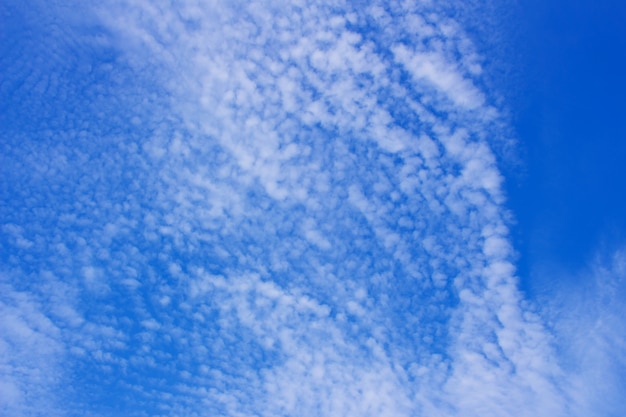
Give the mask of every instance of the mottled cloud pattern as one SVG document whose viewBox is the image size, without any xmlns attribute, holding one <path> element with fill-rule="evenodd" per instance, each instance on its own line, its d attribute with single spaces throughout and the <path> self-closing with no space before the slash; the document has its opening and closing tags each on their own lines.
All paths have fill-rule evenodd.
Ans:
<svg viewBox="0 0 626 417">
<path fill-rule="evenodd" d="M 461 26 L 440 7 L 428 2 L 233 2 L 175 1 L 113 1 L 94 9 L 58 5 L 37 17 L 43 25 L 32 25 L 33 13 L 12 4 L 5 9 L 34 27 L 20 44 L 6 46 L 2 65 L 9 74 L 2 83 L 2 94 L 16 104 L 3 115 L 1 238 L 0 408 L 5 415 L 254 416 L 570 416 L 569 384 L 557 362 L 550 332 L 518 291 L 500 173 L 493 150 L 502 120 L 482 82 L 482 59 Z"/>
</svg>

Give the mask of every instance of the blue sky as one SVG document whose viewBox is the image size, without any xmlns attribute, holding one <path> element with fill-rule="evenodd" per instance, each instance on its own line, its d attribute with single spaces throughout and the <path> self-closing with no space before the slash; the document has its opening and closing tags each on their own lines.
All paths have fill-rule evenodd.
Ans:
<svg viewBox="0 0 626 417">
<path fill-rule="evenodd" d="M 617 2 L 485 2 L 257 2 L 116 0 L 96 7 L 71 1 L 19 3 L 11 0 L 0 5 L 0 320 L 0 411 L 7 416 L 605 416 L 623 416 L 626 390 L 626 285 L 624 127 L 625 7 Z"/>
</svg>

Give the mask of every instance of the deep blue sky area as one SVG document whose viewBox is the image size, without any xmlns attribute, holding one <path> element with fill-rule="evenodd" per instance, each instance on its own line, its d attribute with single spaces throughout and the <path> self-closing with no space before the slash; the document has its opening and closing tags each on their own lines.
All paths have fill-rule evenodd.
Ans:
<svg viewBox="0 0 626 417">
<path fill-rule="evenodd" d="M 626 3 L 617 1 L 594 2 L 577 0 L 553 2 L 531 1 L 517 8 L 519 15 L 515 35 L 521 68 L 516 72 L 523 74 L 512 106 L 512 115 L 522 155 L 521 174 L 509 178 L 509 200 L 518 223 L 515 229 L 516 243 L 522 256 L 519 264 L 520 274 L 525 283 L 532 274 L 536 284 L 543 285 L 544 280 L 557 277 L 542 277 L 540 271 L 557 269 L 572 272 L 585 266 L 600 248 L 613 249 L 621 244 L 626 236 L 626 126 L 624 122 L 626 83 Z"/>
</svg>

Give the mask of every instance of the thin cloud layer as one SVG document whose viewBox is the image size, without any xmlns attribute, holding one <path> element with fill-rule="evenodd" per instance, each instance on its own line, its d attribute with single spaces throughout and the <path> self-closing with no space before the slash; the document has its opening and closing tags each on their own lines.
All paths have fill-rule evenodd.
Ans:
<svg viewBox="0 0 626 417">
<path fill-rule="evenodd" d="M 622 399 L 626 383 L 625 373 L 626 367 L 626 338 L 623 333 L 626 326 L 623 300 L 626 293 L 626 252 L 623 248 L 613 251 L 599 251 L 592 263 L 574 279 L 574 283 L 565 296 L 551 296 L 555 289 L 547 292 L 548 299 L 544 303 L 545 316 L 549 319 L 557 341 L 563 368 L 569 377 L 562 384 L 567 387 L 573 406 L 579 415 L 621 415 L 624 406 Z M 604 256 L 603 252 L 609 252 L 610 256 Z"/>
<path fill-rule="evenodd" d="M 119 1 L 81 12 L 85 19 L 68 19 L 69 27 L 47 39 L 43 33 L 54 26 L 55 8 L 42 18 L 47 24 L 11 48 L 2 62 L 12 62 L 2 94 L 25 103 L 5 116 L 2 192 L 2 360 L 1 408 L 6 415 L 40 415 L 44 410 L 62 415 L 387 416 L 547 416 L 572 415 L 550 334 L 518 291 L 500 175 L 492 147 L 501 120 L 481 82 L 481 59 L 456 21 L 430 2 L 397 2 L 361 5 L 339 2 L 179 2 Z M 58 59 L 39 70 L 24 48 L 43 39 L 43 46 L 31 51 L 37 60 L 48 57 L 51 44 Z M 9 9 L 30 24 L 27 12 L 12 4 Z"/>
</svg>

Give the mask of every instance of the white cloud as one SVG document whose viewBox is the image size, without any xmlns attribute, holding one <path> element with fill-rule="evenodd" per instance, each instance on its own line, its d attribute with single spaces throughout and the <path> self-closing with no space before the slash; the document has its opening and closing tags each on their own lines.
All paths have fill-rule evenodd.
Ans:
<svg viewBox="0 0 626 417">
<path fill-rule="evenodd" d="M 623 300 L 626 293 L 626 257 L 624 249 L 599 254 L 586 270 L 571 278 L 576 284 L 554 296 L 546 302 L 545 313 L 553 324 L 559 345 L 563 367 L 568 377 L 563 386 L 572 404 L 571 411 L 572 415 L 582 416 L 591 414 L 608 415 L 619 415 L 624 411 L 623 394 L 626 384 L 624 373 L 626 366 L 626 338 L 623 333 L 626 326 Z"/>
<path fill-rule="evenodd" d="M 353 242 L 390 257 L 380 266 L 366 266 L 354 279 L 365 280 L 379 268 L 399 267 L 401 283 L 420 277 L 423 286 L 432 281 L 442 292 L 463 294 L 459 306 L 442 314 L 441 320 L 450 320 L 446 363 L 451 367 L 450 379 L 438 388 L 450 393 L 440 397 L 452 407 L 469 414 L 480 403 L 495 413 L 511 413 L 528 400 L 541 405 L 536 396 L 546 395 L 558 411 L 562 400 L 553 389 L 534 390 L 531 381 L 548 388 L 555 369 L 529 365 L 527 355 L 542 364 L 552 354 L 548 343 L 543 340 L 541 325 L 523 317 L 510 258 L 512 254 L 501 212 L 501 178 L 488 144 L 476 137 L 484 135 L 482 123 L 494 114 L 471 78 L 480 70 L 464 73 L 463 66 L 449 59 L 461 32 L 447 21 L 434 19 L 421 34 L 402 24 L 392 29 L 397 36 L 372 38 L 373 33 L 347 30 L 348 21 L 356 28 L 370 18 L 381 26 L 390 13 L 381 7 L 345 20 L 340 11 L 308 4 L 300 8 L 266 9 L 252 5 L 237 11 L 220 2 L 202 19 L 208 30 L 186 31 L 172 12 L 133 5 L 123 11 L 126 17 L 145 13 L 156 22 L 168 22 L 165 33 L 154 24 L 125 17 L 129 37 L 140 41 L 150 52 L 149 59 L 168 76 L 172 60 L 178 62 L 175 79 L 163 81 L 172 87 L 172 104 L 189 126 L 198 126 L 177 148 L 196 149 L 197 156 L 180 151 L 188 174 L 207 184 L 224 182 L 203 167 L 203 149 L 214 140 L 238 165 L 229 176 L 235 195 L 259 182 L 269 199 L 264 203 L 244 198 L 232 203 L 243 207 L 237 216 L 222 220 L 243 227 L 252 243 L 242 252 L 237 249 L 240 266 L 219 282 L 219 308 L 254 333 L 262 345 L 276 350 L 285 359 L 257 377 L 269 391 L 259 395 L 267 401 L 265 412 L 293 414 L 324 407 L 327 413 L 355 412 L 372 390 L 356 388 L 362 370 L 353 364 L 358 357 L 353 351 L 387 314 L 399 314 L 394 303 L 374 307 L 365 320 L 358 302 L 332 297 L 326 301 L 336 315 L 314 318 L 294 308 L 290 296 L 268 299 L 258 288 L 259 279 L 272 280 L 263 261 L 266 251 L 255 243 L 258 238 L 270 252 L 281 251 L 286 271 L 314 258 L 325 259 L 317 249 L 350 253 L 344 238 L 357 234 L 347 230 L 338 235 L 344 217 L 362 216 L 375 237 Z M 399 348 L 392 345 L 381 351 L 379 385 L 389 383 L 403 407 L 397 408 L 382 395 L 359 413 L 407 414 L 411 409 L 411 386 L 402 389 L 402 364 L 393 364 Z M 334 391 L 356 389 L 360 396 L 346 392 L 329 404 L 318 394 L 310 405 L 306 402 L 318 388 L 307 383 L 305 354 L 320 340 L 330 344 L 321 357 L 334 358 L 332 369 L 320 364 L 313 366 L 316 376 L 345 368 L 343 380 L 326 379 L 322 385 Z M 281 282 L 271 291 L 303 291 L 315 297 L 342 287 L 343 274 L 323 282 L 307 276 L 306 269 Z M 198 200 L 180 213 L 185 218 L 196 218 L 203 204 L 177 180 L 178 201 Z M 414 51 L 394 42 L 395 37 L 430 39 L 428 51 Z M 366 284 L 404 303 L 401 284 Z M 304 205 L 307 215 L 294 230 L 287 210 L 296 204 Z M 396 231 L 397 217 L 415 218 L 413 235 Z M 383 161 L 390 154 L 400 158 L 400 178 L 391 168 L 386 174 Z M 414 85 L 401 84 L 396 60 L 414 77 Z M 302 327 L 332 330 L 333 336 L 300 333 Z M 321 189 L 315 187 L 319 173 L 329 173 L 330 184 Z M 303 235 L 305 242 L 278 230 L 283 227 Z M 324 227 L 342 247 L 337 247 L 319 232 Z M 419 247 L 429 238 L 433 242 L 426 256 Z M 462 130 L 454 125 L 468 118 L 477 118 Z M 173 42 L 166 50 L 155 40 L 165 37 Z M 440 119 L 430 110 L 445 111 L 450 119 Z M 241 275 L 243 266 L 261 274 Z M 505 403 L 505 389 L 516 396 Z M 351 146 L 369 151 L 369 155 L 350 150 Z M 404 333 L 396 328 L 394 337 L 402 339 Z M 403 116 L 393 115 L 401 109 L 410 112 Z M 175 37 L 167 30 L 180 27 Z M 499 371 L 506 366 L 519 371 Z"/>
<path fill-rule="evenodd" d="M 473 109 L 481 107 L 485 101 L 483 94 L 466 78 L 458 71 L 455 64 L 445 62 L 444 58 L 436 52 L 418 52 L 409 50 L 405 45 L 398 45 L 392 49 L 397 61 L 403 64 L 417 82 L 425 82 L 433 86 L 435 90 L 442 93 L 450 99 L 456 105 L 462 108 Z"/>
<path fill-rule="evenodd" d="M 0 386 L 0 410 L 7 415 L 37 415 L 47 411 L 51 415 L 60 415 L 62 408 L 61 399 L 55 394 L 62 388 L 63 376 L 62 361 L 65 356 L 64 347 L 60 340 L 60 329 L 42 312 L 40 303 L 24 292 L 17 291 L 6 283 L 7 277 L 2 275 L 2 299 L 0 303 L 0 361 L 0 371 L 2 375 L 2 382 Z"/>
<path fill-rule="evenodd" d="M 26 292 L 41 304 L 39 318 L 52 333 L 50 345 L 68 353 L 68 369 L 85 371 L 91 384 L 134 394 L 121 405 L 133 416 L 144 403 L 156 415 L 386 415 L 565 415 L 565 397 L 555 382 L 561 377 L 549 335 L 538 318 L 529 313 L 517 286 L 503 202 L 502 181 L 489 141 L 497 114 L 479 87 L 480 63 L 462 30 L 430 3 L 373 4 L 363 10 L 342 2 L 254 3 L 200 2 L 190 0 L 168 5 L 146 1 L 118 1 L 94 11 L 111 36 L 116 58 L 91 80 L 95 105 L 76 98 L 67 107 L 97 107 L 89 121 L 67 121 L 58 140 L 48 140 L 31 154 L 14 151 L 8 157 L 32 191 L 19 201 L 48 208 L 32 221 L 15 209 L 3 229 L 3 245 L 14 255 L 29 254 L 34 265 L 17 264 L 11 283 L 33 279 Z M 2 387 L 15 405 L 25 393 L 24 380 L 12 375 Z M 54 371 L 45 359 L 53 356 L 42 343 L 33 356 Z M 9 309 L 18 324 L 30 304 Z M 11 328 L 18 338 L 35 324 Z M 47 155 L 55 155 L 52 167 L 44 169 Z M 8 357 L 21 357 L 18 350 L 7 347 Z M 48 276 L 47 286 L 37 284 L 40 276 Z M 93 402 L 101 407 L 105 393 Z M 54 392 L 56 386 L 36 383 Z"/>
</svg>

